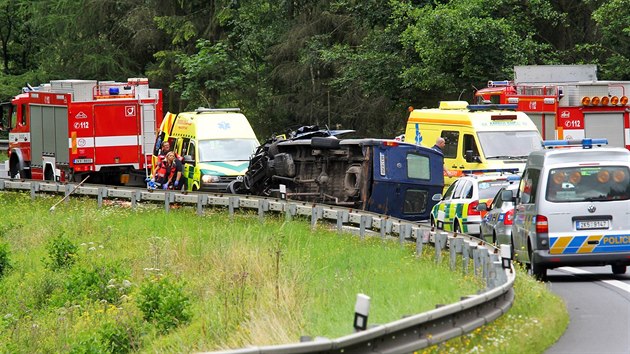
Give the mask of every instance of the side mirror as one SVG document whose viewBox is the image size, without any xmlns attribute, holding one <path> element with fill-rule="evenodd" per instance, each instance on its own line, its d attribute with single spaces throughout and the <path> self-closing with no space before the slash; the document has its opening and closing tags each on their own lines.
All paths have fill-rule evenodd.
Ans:
<svg viewBox="0 0 630 354">
<path fill-rule="evenodd" d="M 487 211 L 488 209 L 488 207 L 486 203 L 480 203 L 476 206 L 475 210 L 478 211 Z"/>
<path fill-rule="evenodd" d="M 184 163 L 186 164 L 195 165 L 195 161 L 192 157 L 191 155 L 184 155 Z"/>
<path fill-rule="evenodd" d="M 465 161 L 469 163 L 476 162 L 476 163 L 480 163 L 481 161 L 480 157 L 476 155 L 473 155 L 473 150 L 466 150 L 465 153 Z"/>
<path fill-rule="evenodd" d="M 510 190 L 503 190 L 501 194 L 501 199 L 504 201 L 509 201 L 514 202 L 515 198 L 512 191 Z"/>
<path fill-rule="evenodd" d="M 440 201 L 442 198 L 442 194 L 434 194 L 432 197 L 432 201 Z"/>
</svg>

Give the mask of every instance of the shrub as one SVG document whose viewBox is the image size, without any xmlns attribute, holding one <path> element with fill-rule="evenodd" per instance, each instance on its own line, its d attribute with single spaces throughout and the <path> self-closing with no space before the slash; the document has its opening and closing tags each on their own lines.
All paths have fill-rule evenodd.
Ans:
<svg viewBox="0 0 630 354">
<path fill-rule="evenodd" d="M 4 243 L 0 243 L 0 278 L 2 278 L 5 274 L 11 267 L 10 261 L 9 258 L 9 248 L 8 244 Z"/>
<path fill-rule="evenodd" d="M 78 256 L 77 254 L 78 248 L 67 238 L 62 235 L 58 235 L 49 241 L 47 248 L 49 259 L 46 263 L 47 267 L 52 270 L 57 270 L 63 268 L 70 268 L 76 261 Z"/>
<path fill-rule="evenodd" d="M 86 298 L 93 301 L 106 301 L 111 304 L 119 304 L 123 295 L 127 295 L 131 289 L 131 283 L 127 280 L 123 280 L 127 275 L 125 271 L 121 270 L 121 267 L 115 264 L 108 265 L 95 265 L 74 269 L 67 284 L 67 291 L 73 298 L 77 299 Z"/>
<path fill-rule="evenodd" d="M 139 328 L 135 326 L 129 326 L 124 323 L 118 322 L 109 322 L 100 327 L 98 332 L 101 344 L 108 353 L 118 353 L 122 354 L 130 352 L 134 349 L 137 349 L 140 345 L 140 338 L 141 334 Z"/>
<path fill-rule="evenodd" d="M 143 314 L 143 318 L 147 321 L 153 322 L 162 333 L 168 332 L 170 329 L 175 328 L 181 324 L 189 322 L 191 318 L 190 309 L 191 305 L 188 296 L 183 293 L 183 284 L 175 283 L 164 277 L 160 279 L 153 279 L 149 282 L 142 285 L 138 299 L 138 306 Z"/>
</svg>

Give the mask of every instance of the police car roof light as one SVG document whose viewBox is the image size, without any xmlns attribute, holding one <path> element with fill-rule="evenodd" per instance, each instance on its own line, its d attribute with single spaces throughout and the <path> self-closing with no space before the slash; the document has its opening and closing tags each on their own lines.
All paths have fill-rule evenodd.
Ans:
<svg viewBox="0 0 630 354">
<path fill-rule="evenodd" d="M 507 180 L 510 181 L 519 181 L 521 177 L 519 175 L 515 174 L 513 175 L 511 175 L 507 176 Z"/>
<path fill-rule="evenodd" d="M 608 144 L 608 140 L 605 138 L 597 139 L 587 138 L 582 139 L 564 140 L 547 140 L 543 141 L 543 147 L 550 148 L 561 146 L 582 146 L 583 149 L 590 149 L 595 145 L 599 146 Z"/>
<path fill-rule="evenodd" d="M 473 111 L 494 110 L 516 110 L 518 106 L 517 104 L 481 104 L 479 105 L 468 105 L 467 107 L 469 111 Z"/>
</svg>

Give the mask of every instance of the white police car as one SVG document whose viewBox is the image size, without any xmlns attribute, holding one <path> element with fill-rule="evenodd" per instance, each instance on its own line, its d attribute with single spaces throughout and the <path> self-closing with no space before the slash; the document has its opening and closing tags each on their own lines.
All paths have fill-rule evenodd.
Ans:
<svg viewBox="0 0 630 354">
<path fill-rule="evenodd" d="M 480 224 L 487 208 L 479 206 L 494 197 L 501 188 L 509 184 L 508 176 L 512 173 L 484 171 L 483 174 L 471 174 L 465 175 L 459 178 L 448 188 L 440 202 L 433 207 L 431 215 L 431 225 L 443 230 L 464 233 L 475 236 L 480 235 Z"/>
</svg>

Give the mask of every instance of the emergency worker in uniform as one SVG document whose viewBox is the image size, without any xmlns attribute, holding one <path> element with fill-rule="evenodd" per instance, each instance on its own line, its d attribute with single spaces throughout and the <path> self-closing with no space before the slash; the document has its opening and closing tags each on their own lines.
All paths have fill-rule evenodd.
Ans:
<svg viewBox="0 0 630 354">
<path fill-rule="evenodd" d="M 173 189 L 178 190 L 184 188 L 185 190 L 185 180 L 182 175 L 183 169 L 183 158 L 176 153 L 175 151 L 171 150 L 171 147 L 169 141 L 163 141 L 158 158 L 159 162 L 164 161 L 165 157 L 169 152 L 173 152 L 175 158 L 174 162 L 176 166 L 175 178 L 172 184 Z"/>
<path fill-rule="evenodd" d="M 176 160 L 174 152 L 168 152 L 163 160 L 159 164 L 154 176 L 155 182 L 160 184 L 163 189 L 167 189 L 172 188 L 176 180 L 179 186 L 179 180 L 175 178 L 181 178 L 181 169 L 178 177 L 177 176 L 177 165 L 175 162 Z"/>
<path fill-rule="evenodd" d="M 445 144 L 445 139 L 442 137 L 437 137 L 435 145 L 431 148 L 434 150 L 439 152 L 443 155 L 444 155 L 443 148 L 444 150 Z M 455 174 L 450 172 L 443 164 L 443 168 L 444 174 L 445 176 L 450 177 L 454 176 Z"/>
</svg>

